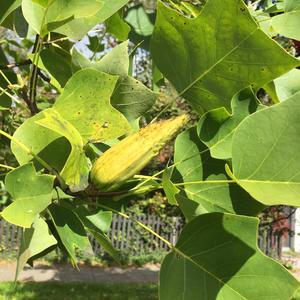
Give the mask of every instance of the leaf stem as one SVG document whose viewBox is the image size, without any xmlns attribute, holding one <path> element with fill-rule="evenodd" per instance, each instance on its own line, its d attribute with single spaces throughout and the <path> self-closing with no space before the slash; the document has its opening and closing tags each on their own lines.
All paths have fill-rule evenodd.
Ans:
<svg viewBox="0 0 300 300">
<path fill-rule="evenodd" d="M 204 150 L 194 155 L 184 158 L 177 162 L 172 164 L 173 165 L 169 165 L 166 169 L 169 169 L 173 168 L 189 159 L 190 159 L 197 156 L 201 155 L 209 151 L 208 147 L 207 149 Z M 147 179 L 136 186 L 135 189 L 137 189 L 144 185 L 151 180 L 155 180 L 158 175 L 162 174 L 165 170 L 165 169 L 164 169 L 160 171 L 151 176 Z"/>
<path fill-rule="evenodd" d="M 0 168 L 2 168 L 10 170 L 14 170 L 15 168 L 4 164 L 0 164 Z"/>
<path fill-rule="evenodd" d="M 0 68 L 0 73 L 4 79 L 8 84 L 8 85 L 12 85 L 11 81 L 10 81 L 1 69 Z"/>
<path fill-rule="evenodd" d="M 5 94 L 9 97 L 14 101 L 19 104 L 21 104 L 19 99 L 17 98 L 13 95 L 8 92 L 6 91 L 8 90 L 1 88 L 3 87 L 0 87 L 0 91 Z"/>
<path fill-rule="evenodd" d="M 31 151 L 28 147 L 21 142 L 20 141 L 9 134 L 1 130 L 0 131 L 0 135 L 2 135 L 9 139 L 15 143 L 21 148 L 29 155 L 36 159 L 42 166 L 51 172 L 52 172 L 57 176 L 58 176 L 57 172 L 45 161 L 37 155 Z"/>
<path fill-rule="evenodd" d="M 101 208 L 112 211 L 113 212 L 123 217 L 124 218 L 129 219 L 147 231 L 158 238 L 166 244 L 170 249 L 174 249 L 175 246 L 170 242 L 164 238 L 147 226 L 134 218 L 124 213 L 118 211 L 114 209 L 104 205 L 96 203 L 92 203 Z M 92 204 L 91 203 L 87 203 L 90 204 Z"/>
<path fill-rule="evenodd" d="M 174 183 L 175 186 L 182 186 L 189 185 L 206 184 L 221 184 L 225 183 L 228 184 L 232 183 L 236 183 L 236 181 L 234 180 L 208 180 L 204 181 L 198 181 L 188 182 L 178 183 Z"/>
</svg>

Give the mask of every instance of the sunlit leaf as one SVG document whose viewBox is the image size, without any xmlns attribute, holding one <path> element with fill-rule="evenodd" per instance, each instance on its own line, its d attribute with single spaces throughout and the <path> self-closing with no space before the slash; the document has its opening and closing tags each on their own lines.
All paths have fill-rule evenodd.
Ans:
<svg viewBox="0 0 300 300">
<path fill-rule="evenodd" d="M 77 52 L 74 51 L 73 62 L 77 68 L 91 68 L 114 75 L 120 76 L 116 86 L 116 88 L 111 98 L 111 104 L 122 113 L 123 113 L 130 122 L 138 118 L 152 107 L 158 96 L 140 82 L 132 77 L 128 75 L 129 64 L 128 49 L 128 42 L 124 42 L 112 50 L 98 62 L 92 63 Z"/>
<path fill-rule="evenodd" d="M 232 142 L 232 137 L 236 128 L 243 119 L 252 113 L 255 112 L 258 106 L 258 101 L 251 89 L 246 89 L 232 98 L 232 114 L 229 114 L 226 109 L 222 108 L 215 109 L 208 112 L 202 116 L 198 124 L 198 132 L 200 139 L 209 149 L 212 157 L 220 159 L 227 159 L 231 158 Z"/>
<path fill-rule="evenodd" d="M 32 28 L 39 34 L 43 36 L 52 31 L 56 31 L 58 28 L 72 20 L 75 20 L 79 18 L 90 17 L 96 15 L 99 10 L 103 7 L 103 2 L 100 0 L 90 0 L 88 4 L 83 0 L 22 0 L 22 10 L 25 18 Z"/>
<path fill-rule="evenodd" d="M 5 187 L 7 191 L 13 199 L 13 202 L 1 212 L 1 216 L 7 221 L 18 226 L 29 228 L 39 213 L 46 209 L 51 202 L 52 198 L 52 192 L 54 180 L 54 176 L 50 175 L 38 175 L 32 163 L 29 163 L 18 168 L 10 172 L 5 179 Z"/>
<path fill-rule="evenodd" d="M 298 65 L 299 61 L 285 52 L 282 48 L 262 31 L 252 17 L 243 1 L 230 0 L 226 2 L 222 0 L 208 0 L 199 17 L 193 19 L 187 18 L 158 1 L 158 14 L 152 41 L 152 55 L 156 64 L 165 77 L 170 80 L 180 94 L 189 101 L 193 108 L 201 114 L 215 108 L 224 107 L 231 112 L 231 99 L 239 91 L 251 85 L 255 90 Z"/>
<path fill-rule="evenodd" d="M 125 5 L 130 0 L 102 0 L 101 3 L 102 4 L 101 8 L 95 15 L 86 17 L 79 18 L 75 19 L 61 27 L 56 31 L 71 38 L 78 39 L 82 39 L 84 35 L 94 27 L 99 24 L 105 21 Z M 85 6 L 90 7 L 88 4 L 87 6 L 84 0 Z"/>
<path fill-rule="evenodd" d="M 88 141 L 97 142 L 102 142 L 106 140 L 117 138 L 129 131 L 130 127 L 125 117 L 110 104 L 110 98 L 114 90 L 118 77 L 114 76 L 92 69 L 84 69 L 74 74 L 65 87 L 63 93 L 56 101 L 54 108 L 68 121 L 76 128 L 82 137 L 85 145 Z"/>
<path fill-rule="evenodd" d="M 47 249 L 57 244 L 56 239 L 50 234 L 47 223 L 41 218 L 37 218 L 30 228 L 27 228 L 24 230 L 21 242 L 18 259 L 17 263 L 16 280 L 18 276 L 23 269 L 28 260 L 41 253 Z"/>
<path fill-rule="evenodd" d="M 193 220 L 184 228 L 174 249 L 163 261 L 160 274 L 160 300 L 176 300 L 183 299 L 187 300 L 198 299 L 215 300 L 228 299 L 232 300 L 259 299 L 286 300 L 290 299 L 295 291 L 299 286 L 299 282 L 281 265 L 263 254 L 257 247 L 257 241 L 258 219 L 221 213 L 213 213 L 200 216 Z"/>
<path fill-rule="evenodd" d="M 91 166 L 89 159 L 86 156 L 83 147 L 84 146 L 82 138 L 80 134 L 72 124 L 66 120 L 54 109 L 49 109 L 43 111 L 44 119 L 35 122 L 36 123 L 53 131 L 66 138 L 70 142 L 71 146 L 71 151 L 67 161 L 60 173 L 61 177 L 65 180 L 65 182 L 69 187 L 71 191 L 76 192 L 83 190 L 88 186 L 88 181 L 89 173 Z"/>
<path fill-rule="evenodd" d="M 175 197 L 186 218 L 189 220 L 198 215 L 203 213 L 214 212 L 226 212 L 250 215 L 255 215 L 264 208 L 263 206 L 255 200 L 235 183 L 226 183 L 229 179 L 225 172 L 225 161 L 212 158 L 209 154 L 209 150 L 200 140 L 194 127 L 176 137 L 174 160 L 175 169 L 171 178 L 174 183 L 180 183 L 177 187 L 180 191 Z"/>
<path fill-rule="evenodd" d="M 300 8 L 299 1 L 295 0 L 286 0 L 285 3 L 284 9 L 284 13 L 283 14 L 279 14 L 275 16 L 271 19 L 271 25 L 272 27 L 276 32 L 289 38 L 294 38 L 292 39 L 300 40 Z"/>
<path fill-rule="evenodd" d="M 235 132 L 233 137 L 232 160 L 234 177 L 238 183 L 256 199 L 264 204 L 269 205 L 284 204 L 294 206 L 300 206 L 300 201 L 299 197 L 300 193 L 300 118 L 300 94 L 299 92 L 287 100 L 274 106 L 255 113 L 244 120 L 239 126 Z"/>
</svg>

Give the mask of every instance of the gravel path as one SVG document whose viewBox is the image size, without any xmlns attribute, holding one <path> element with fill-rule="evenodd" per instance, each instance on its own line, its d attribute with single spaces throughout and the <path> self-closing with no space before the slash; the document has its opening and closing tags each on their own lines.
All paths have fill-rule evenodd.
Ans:
<svg viewBox="0 0 300 300">
<path fill-rule="evenodd" d="M 54 265 L 48 266 L 39 264 L 34 267 L 35 268 L 26 267 L 19 277 L 19 280 L 27 282 L 29 281 L 40 282 L 50 281 L 71 282 L 109 283 L 156 283 L 158 279 L 159 267 L 154 265 L 150 265 L 143 268 L 130 268 L 124 269 L 116 267 L 109 268 L 82 266 L 79 271 L 68 265 Z M 15 264 L 6 264 L 0 264 L 0 282 L 14 281 L 15 267 Z"/>
</svg>

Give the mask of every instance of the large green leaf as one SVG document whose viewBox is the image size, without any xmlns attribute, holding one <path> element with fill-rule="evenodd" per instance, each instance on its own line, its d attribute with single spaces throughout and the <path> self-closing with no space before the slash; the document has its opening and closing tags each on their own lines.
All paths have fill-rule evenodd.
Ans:
<svg viewBox="0 0 300 300">
<path fill-rule="evenodd" d="M 10 172 L 5 179 L 5 187 L 7 191 L 12 197 L 14 201 L 1 212 L 1 216 L 6 220 L 11 223 L 22 227 L 29 228 L 38 214 L 44 210 L 50 205 L 52 198 L 52 192 L 54 180 L 54 176 L 48 175 L 38 175 L 32 163 L 29 163 L 18 168 Z"/>
<path fill-rule="evenodd" d="M 54 107 L 60 114 L 76 128 L 81 135 L 85 145 L 88 141 L 97 142 L 102 142 L 106 140 L 117 138 L 129 131 L 130 127 L 125 117 L 110 104 L 110 98 L 114 90 L 118 77 L 114 76 L 92 69 L 85 69 L 75 73 L 65 86 L 63 93 L 56 101 Z"/>
<path fill-rule="evenodd" d="M 257 200 L 267 205 L 272 205 L 283 204 L 295 206 L 300 206 L 300 131 L 300 94 L 299 92 L 287 100 L 274 106 L 255 113 L 245 119 L 238 127 L 233 137 L 232 160 L 234 177 L 239 185 L 251 194 Z"/>
<path fill-rule="evenodd" d="M 132 77 L 128 76 L 129 63 L 128 48 L 128 42 L 124 42 L 113 49 L 98 62 L 93 63 L 75 51 L 73 54 L 73 63 L 77 69 L 80 68 L 91 68 L 114 75 L 120 76 L 116 86 L 116 88 L 111 98 L 111 104 L 117 109 L 124 114 L 129 121 L 133 121 L 141 116 L 152 107 L 157 98 L 158 95 L 150 90 L 140 82 Z"/>
<path fill-rule="evenodd" d="M 196 299 L 217 300 L 225 299 L 236 300 L 264 299 L 281 300 L 288 300 L 299 286 L 299 282 L 281 265 L 263 254 L 257 247 L 257 241 L 258 219 L 221 213 L 213 213 L 200 216 L 193 220 L 184 228 L 174 249 L 165 259 L 161 267 L 160 280 L 160 300 L 192 300 Z"/>
<path fill-rule="evenodd" d="M 225 161 L 214 159 L 209 155 L 209 151 L 200 140 L 194 127 L 176 137 L 174 159 L 175 169 L 172 178 L 175 183 L 185 183 L 177 187 L 181 191 L 175 195 L 177 201 L 183 212 L 188 220 L 202 213 L 213 212 L 226 212 L 250 215 L 255 215 L 264 208 L 263 206 L 252 198 L 237 185 L 233 183 L 229 184 L 226 182 L 228 179 L 225 173 Z"/>
<path fill-rule="evenodd" d="M 17 263 L 16 280 L 18 276 L 23 269 L 28 260 L 41 253 L 47 249 L 57 244 L 56 239 L 49 233 L 49 229 L 47 223 L 41 218 L 37 218 L 34 222 L 31 227 L 25 229 L 22 237 L 21 242 L 18 259 Z"/>
<path fill-rule="evenodd" d="M 63 26 L 56 31 L 69 37 L 75 39 L 81 39 L 89 31 L 98 24 L 103 22 L 110 17 L 125 5 L 130 0 L 101 0 L 102 6 L 100 10 L 96 14 L 92 16 L 75 19 L 68 23 Z M 85 5 L 88 7 L 90 5 Z"/>
<path fill-rule="evenodd" d="M 232 115 L 228 113 L 226 109 L 222 108 L 215 109 L 208 112 L 202 116 L 198 124 L 198 132 L 200 139 L 209 149 L 212 157 L 220 159 L 227 159 L 231 158 L 232 140 L 233 133 L 240 122 L 246 117 L 252 113 L 255 112 L 258 106 L 258 101 L 251 89 L 245 89 L 245 90 L 235 95 L 232 100 Z"/>
<path fill-rule="evenodd" d="M 0 24 L 2 24 L 2 23 L 10 14 L 11 13 L 21 5 L 22 0 L 0 0 L 0 9 L 1 7 L 0 14 Z"/>
<path fill-rule="evenodd" d="M 80 249 L 82 251 L 86 251 L 86 253 L 92 253 L 91 245 L 84 229 L 83 225 L 76 214 L 72 211 L 64 207 L 57 205 L 53 204 L 49 207 L 49 211 L 57 233 L 61 242 L 71 259 L 73 264 L 76 265 L 77 261 L 76 253 L 76 249 Z"/>
<path fill-rule="evenodd" d="M 42 36 L 44 36 L 48 33 L 57 29 L 63 25 L 71 21 L 79 18 L 90 17 L 96 15 L 99 10 L 103 7 L 103 0 L 90 0 L 87 6 L 86 0 L 22 0 L 22 10 L 25 18 L 29 24 L 36 32 Z"/>
<path fill-rule="evenodd" d="M 36 121 L 36 123 L 53 131 L 66 138 L 70 142 L 71 146 L 71 151 L 69 156 L 60 174 L 61 176 L 69 187 L 71 191 L 76 192 L 83 190 L 89 185 L 88 180 L 91 164 L 89 160 L 86 156 L 83 147 L 84 146 L 82 138 L 80 134 L 72 124 L 66 120 L 54 109 L 50 108 L 42 112 L 45 118 L 40 120 Z"/>
<path fill-rule="evenodd" d="M 294 38 L 292 39 L 300 40 L 300 8 L 299 1 L 291 0 L 287 0 L 289 1 L 285 1 L 284 12 L 285 13 L 274 16 L 271 20 L 271 25 L 272 27 L 276 32 L 289 38 Z"/>
<path fill-rule="evenodd" d="M 199 17 L 192 19 L 187 18 L 158 1 L 158 14 L 152 41 L 152 55 L 156 64 L 160 70 L 171 82 L 182 96 L 188 100 L 199 113 L 224 106 L 229 112 L 231 109 L 231 98 L 239 91 L 251 85 L 255 90 L 275 78 L 283 74 L 299 64 L 298 60 L 291 56 L 262 31 L 251 16 L 243 0 L 208 0 Z"/>
</svg>

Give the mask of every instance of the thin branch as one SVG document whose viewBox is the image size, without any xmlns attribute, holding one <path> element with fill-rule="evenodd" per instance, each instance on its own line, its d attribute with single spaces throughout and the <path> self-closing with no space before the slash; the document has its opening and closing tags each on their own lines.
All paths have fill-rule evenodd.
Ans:
<svg viewBox="0 0 300 300">
<path fill-rule="evenodd" d="M 30 104 L 30 109 L 33 115 L 39 112 L 39 111 L 36 104 L 36 90 L 38 74 L 38 64 L 41 48 L 42 50 L 42 43 L 43 41 L 38 34 L 36 37 L 35 43 L 33 48 L 34 58 L 33 56 L 32 68 L 30 74 L 29 98 Z"/>
<path fill-rule="evenodd" d="M 64 191 L 69 195 L 75 197 L 83 198 L 87 198 L 102 197 L 100 196 L 107 197 L 124 197 L 134 195 L 143 194 L 162 189 L 162 186 L 158 185 L 156 186 L 149 186 L 137 189 L 126 190 L 120 191 L 110 191 L 106 192 L 100 191 L 95 187 L 91 186 L 84 191 L 74 193 L 70 191 Z"/>
<path fill-rule="evenodd" d="M 1 74 L 4 79 L 8 84 L 8 85 L 12 85 L 11 81 L 10 81 L 1 69 L 0 70 L 0 76 Z"/>
<path fill-rule="evenodd" d="M 19 93 L 22 99 L 23 99 L 30 111 L 31 115 L 34 115 L 39 112 L 39 110 L 35 102 L 33 104 L 30 100 L 28 96 L 27 89 L 27 88 L 25 85 L 23 88 L 19 90 Z"/>
<path fill-rule="evenodd" d="M 50 83 L 51 82 L 51 78 L 50 78 L 44 74 L 41 70 L 41 69 L 38 68 L 38 75 L 46 82 Z"/>
<path fill-rule="evenodd" d="M 123 217 L 132 221 L 150 233 L 155 236 L 166 244 L 170 249 L 174 249 L 175 247 L 173 244 L 158 234 L 150 228 L 144 224 L 134 218 L 133 217 L 126 214 L 118 211 L 114 209 L 101 204 L 95 203 L 91 203 L 87 202 L 86 204 L 89 204 L 94 205 L 100 208 L 111 211 Z"/>
<path fill-rule="evenodd" d="M 29 59 L 18 63 L 16 62 L 5 65 L 0 65 L 0 70 L 7 70 L 12 69 L 18 67 L 24 66 L 32 64 L 32 61 Z"/>
<path fill-rule="evenodd" d="M 10 170 L 14 170 L 15 168 L 7 165 L 1 164 L 0 163 L 0 168 L 2 168 Z"/>
</svg>

